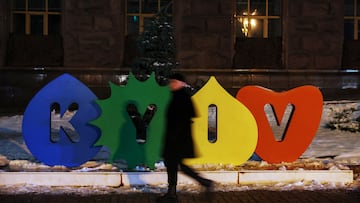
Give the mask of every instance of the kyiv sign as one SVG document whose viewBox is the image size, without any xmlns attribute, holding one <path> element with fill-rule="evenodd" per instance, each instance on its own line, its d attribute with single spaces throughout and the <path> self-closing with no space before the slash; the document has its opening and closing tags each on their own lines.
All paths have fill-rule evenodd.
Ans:
<svg viewBox="0 0 360 203">
<path fill-rule="evenodd" d="M 25 142 L 32 154 L 40 161 L 48 165 L 64 165 L 70 167 L 78 166 L 93 158 L 100 150 L 103 145 L 110 149 L 110 162 L 121 159 L 127 161 L 129 168 L 133 168 L 138 164 L 153 166 L 156 161 L 160 160 L 161 148 L 163 138 L 166 106 L 170 96 L 169 88 L 157 85 L 153 74 L 146 82 L 140 82 L 130 73 L 127 86 L 120 86 L 110 83 L 111 97 L 100 101 L 93 92 L 77 79 L 68 74 L 63 74 L 49 83 L 36 94 L 29 103 L 24 113 L 22 130 Z M 313 86 L 302 86 L 283 92 L 277 92 L 258 86 L 245 86 L 239 90 L 235 99 L 216 81 L 215 77 L 210 77 L 209 81 L 197 92 L 191 97 L 200 117 L 194 118 L 193 128 L 194 140 L 199 157 L 185 161 L 190 164 L 218 163 L 227 164 L 241 164 L 247 161 L 254 152 L 262 159 L 271 163 L 288 162 L 295 161 L 308 147 L 315 135 L 321 120 L 323 100 L 320 90 Z M 281 139 L 276 139 L 264 109 L 264 105 L 270 105 L 278 126 L 281 125 L 286 109 L 290 106 L 291 112 Z"/>
</svg>

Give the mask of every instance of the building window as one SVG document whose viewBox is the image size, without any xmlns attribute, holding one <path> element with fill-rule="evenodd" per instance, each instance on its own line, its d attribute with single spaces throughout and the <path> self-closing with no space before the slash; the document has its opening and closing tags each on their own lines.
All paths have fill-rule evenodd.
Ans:
<svg viewBox="0 0 360 203">
<path fill-rule="evenodd" d="M 127 0 L 126 3 L 126 16 L 127 20 L 126 27 L 126 34 L 129 35 L 137 35 L 142 32 L 146 29 L 145 25 L 150 23 L 154 17 L 156 13 L 160 11 L 160 9 L 168 5 L 172 1 L 170 0 Z M 172 11 L 171 6 L 167 10 L 171 15 Z"/>
<path fill-rule="evenodd" d="M 47 35 L 60 34 L 61 30 L 61 8 L 62 0 L 12 0 L 12 15 L 11 32 L 15 34 L 38 35 Z"/>
<path fill-rule="evenodd" d="M 236 24 L 236 37 L 243 38 L 268 38 L 281 37 L 281 4 L 281 0 L 236 0 L 236 14 L 234 15 Z"/>
<path fill-rule="evenodd" d="M 359 35 L 360 29 L 359 30 L 360 24 L 360 0 L 344 0 L 344 39 L 347 40 L 357 40 L 359 39 Z"/>
</svg>

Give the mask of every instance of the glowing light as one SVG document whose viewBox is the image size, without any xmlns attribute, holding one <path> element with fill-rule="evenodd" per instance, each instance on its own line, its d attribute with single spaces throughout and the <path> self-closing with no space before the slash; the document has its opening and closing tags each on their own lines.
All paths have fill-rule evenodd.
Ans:
<svg viewBox="0 0 360 203">
<path fill-rule="evenodd" d="M 138 16 L 133 16 L 133 21 L 136 22 L 138 21 Z"/>
<path fill-rule="evenodd" d="M 249 18 L 250 16 L 254 16 L 257 15 L 257 9 L 254 10 L 254 11 L 249 14 L 247 11 L 243 12 L 242 11 L 242 16 L 237 16 L 235 13 L 234 17 L 237 18 L 238 22 L 242 24 L 242 28 L 241 30 L 247 38 L 249 36 L 249 32 L 254 28 L 255 28 L 257 24 L 257 20 L 253 18 Z M 241 17 L 243 16 L 248 16 L 246 17 Z"/>
</svg>

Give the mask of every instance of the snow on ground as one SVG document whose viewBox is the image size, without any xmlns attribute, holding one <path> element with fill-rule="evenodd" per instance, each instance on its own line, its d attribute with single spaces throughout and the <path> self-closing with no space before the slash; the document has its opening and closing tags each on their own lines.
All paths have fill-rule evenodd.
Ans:
<svg viewBox="0 0 360 203">
<path fill-rule="evenodd" d="M 323 115 L 319 129 L 313 141 L 305 152 L 297 161 L 292 163 L 270 164 L 263 161 L 249 161 L 240 166 L 229 166 L 209 165 L 197 166 L 203 170 L 229 170 L 250 169 L 273 170 L 302 170 L 313 169 L 336 170 L 350 169 L 354 166 L 358 167 L 354 179 L 354 183 L 350 185 L 338 184 L 321 184 L 316 182 L 306 183 L 302 182 L 286 183 L 281 183 L 270 185 L 253 185 L 249 186 L 233 185 L 216 185 L 215 191 L 241 191 L 261 189 L 274 190 L 286 190 L 301 189 L 310 190 L 333 189 L 347 189 L 351 190 L 360 187 L 359 164 L 360 166 L 360 132 L 351 132 L 336 130 L 325 129 L 325 125 L 329 120 L 330 109 L 339 108 L 349 108 L 354 106 L 358 107 L 358 102 L 330 102 L 324 106 Z M 0 170 L 23 171 L 67 171 L 71 170 L 84 171 L 110 171 L 119 170 L 116 166 L 102 162 L 97 162 L 91 161 L 80 167 L 74 169 L 70 169 L 61 166 L 51 167 L 36 162 L 35 158 L 30 153 L 25 144 L 21 133 L 22 115 L 16 115 L 14 116 L 6 116 L 0 117 Z M 94 194 L 141 192 L 164 193 L 166 190 L 166 185 L 149 185 L 143 186 L 111 188 L 113 187 L 56 187 L 25 185 L 18 185 L 14 186 L 0 186 L 0 194 L 7 193 L 15 194 L 34 193 L 69 194 L 81 194 L 79 195 Z M 177 189 L 181 192 L 199 192 L 203 189 L 197 185 L 179 185 Z M 1 167 L 2 161 L 8 161 L 6 167 Z"/>
<path fill-rule="evenodd" d="M 89 187 L 69 187 L 63 186 L 59 187 L 28 185 L 4 186 L 0 186 L 0 194 L 10 194 L 14 195 L 21 194 L 51 194 L 55 195 L 64 194 L 74 194 L 83 196 L 92 195 L 114 194 L 141 193 L 145 192 L 148 193 L 153 193 L 162 194 L 167 191 L 167 187 L 166 183 L 161 185 L 148 185 L 136 186 L 128 187 L 130 186 L 116 187 L 95 186 Z M 237 191 L 260 190 L 282 191 L 295 190 L 329 190 L 333 189 L 354 190 L 357 188 L 352 187 L 341 184 L 322 184 L 314 182 L 312 183 L 294 182 L 296 183 L 280 183 L 272 185 L 261 185 L 243 186 L 231 184 L 223 185 L 218 184 L 214 186 L 214 191 L 224 192 L 229 191 Z M 185 184 L 187 185 L 181 184 L 177 187 L 178 192 L 183 193 L 199 193 L 204 191 L 204 188 L 194 184 L 193 185 Z"/>
</svg>

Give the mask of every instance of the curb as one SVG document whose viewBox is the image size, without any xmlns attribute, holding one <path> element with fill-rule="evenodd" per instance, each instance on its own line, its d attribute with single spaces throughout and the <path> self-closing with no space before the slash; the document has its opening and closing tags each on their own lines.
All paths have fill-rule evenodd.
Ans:
<svg viewBox="0 0 360 203">
<path fill-rule="evenodd" d="M 166 172 L 0 172 L 0 185 L 18 185 L 23 184 L 49 186 L 108 186 L 113 187 L 139 185 L 152 185 L 167 184 L 167 176 Z M 241 185 L 262 184 L 267 184 L 289 182 L 296 182 L 300 181 L 305 182 L 332 183 L 338 183 L 349 184 L 353 183 L 353 170 L 342 170 L 336 171 L 322 170 L 294 171 L 253 170 L 243 170 L 241 171 L 200 171 L 199 173 L 203 176 L 221 184 L 237 184 Z M 180 172 L 178 178 L 178 184 L 196 184 L 198 183 Z"/>
</svg>

